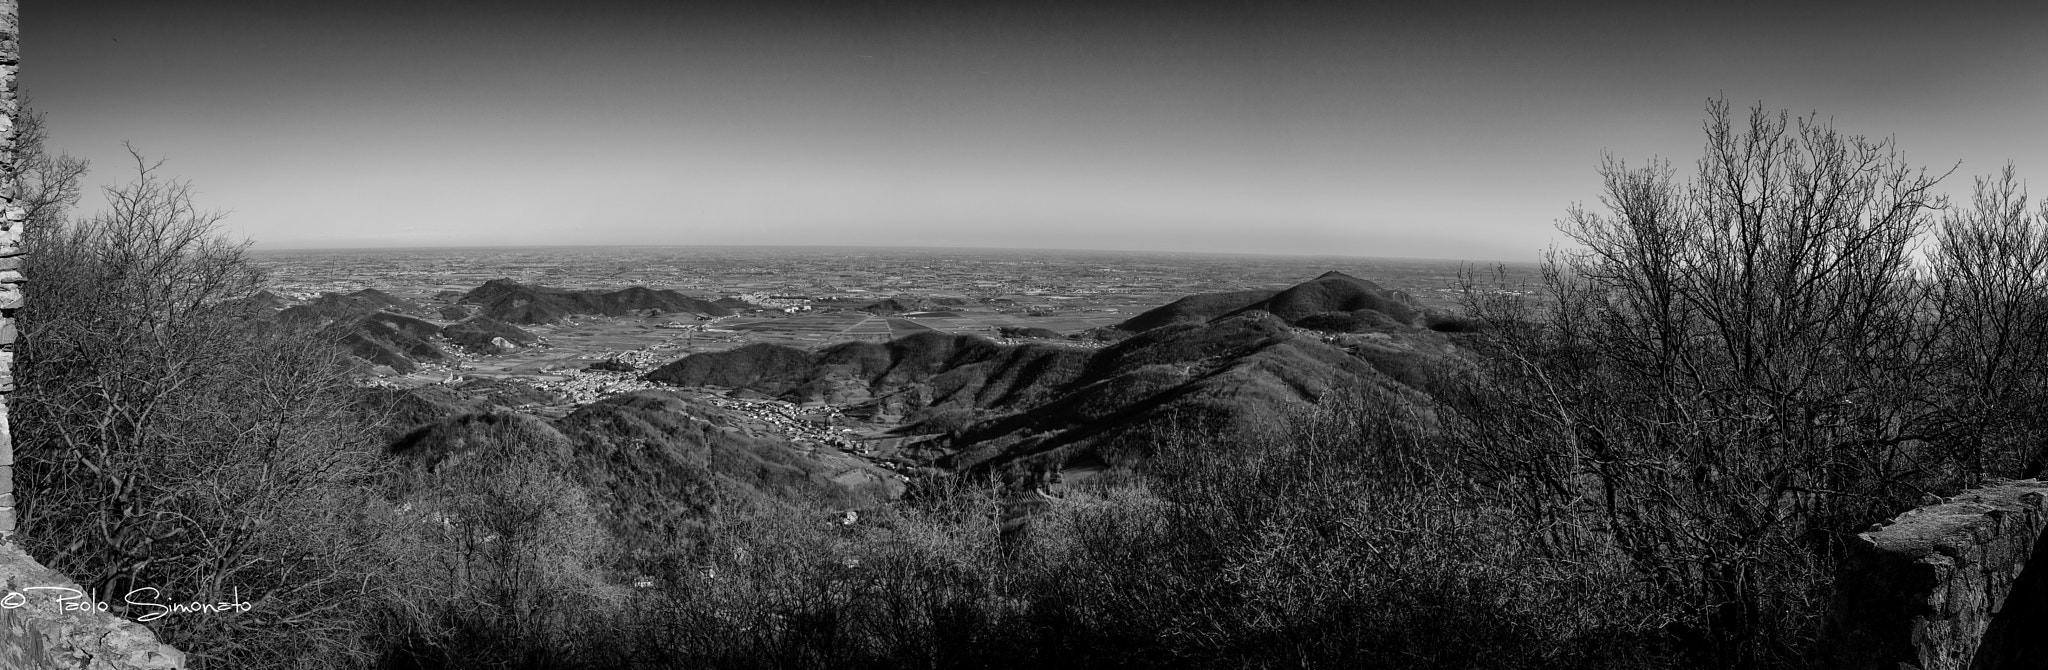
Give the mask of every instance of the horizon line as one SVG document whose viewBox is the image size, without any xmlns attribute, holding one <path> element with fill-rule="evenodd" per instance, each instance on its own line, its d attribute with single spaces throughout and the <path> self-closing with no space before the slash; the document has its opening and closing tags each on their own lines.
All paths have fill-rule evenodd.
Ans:
<svg viewBox="0 0 2048 670">
<path fill-rule="evenodd" d="M 1540 261 L 1470 258 L 1460 258 L 1261 252 L 1189 251 L 1038 247 L 931 245 L 796 244 L 527 244 L 311 247 L 265 248 L 250 240 L 249 252 L 261 254 L 424 251 L 439 250 L 599 249 L 728 248 L 763 249 L 777 248 L 796 249 L 886 249 L 934 251 L 1015 252 L 1045 252 L 1064 253 L 1293 258 L 1334 258 L 1371 260 L 1420 261 L 1528 265 L 1539 265 Z"/>
</svg>

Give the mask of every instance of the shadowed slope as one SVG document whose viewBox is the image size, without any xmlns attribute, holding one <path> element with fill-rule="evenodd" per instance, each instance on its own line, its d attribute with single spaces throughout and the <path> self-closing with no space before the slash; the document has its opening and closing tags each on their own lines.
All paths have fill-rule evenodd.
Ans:
<svg viewBox="0 0 2048 670">
<path fill-rule="evenodd" d="M 940 466 L 962 469 L 1056 467 L 1073 459 L 1141 459 L 1159 435 L 1194 426 L 1222 437 L 1282 415 L 1290 405 L 1317 401 L 1337 390 L 1360 390 L 1377 402 L 1405 404 L 1420 400 L 1428 378 L 1421 372 L 1454 355 L 1447 337 L 1415 326 L 1423 314 L 1406 296 L 1334 271 L 1284 291 L 1254 291 L 1191 297 L 1125 322 L 1145 330 L 1103 350 L 1091 350 L 1042 344 L 1002 345 L 975 336 L 921 333 L 886 343 L 849 342 L 814 352 L 772 345 L 752 345 L 728 352 L 690 356 L 650 373 L 648 379 L 684 386 L 727 386 L 796 402 L 820 401 L 850 406 L 849 413 L 902 422 L 899 435 L 930 436 L 912 450 Z"/>
<path fill-rule="evenodd" d="M 478 315 L 448 326 L 441 330 L 441 334 L 454 343 L 470 351 L 483 354 L 502 354 L 517 348 L 531 346 L 538 343 L 540 339 L 537 335 L 513 325 L 486 316 Z"/>
<path fill-rule="evenodd" d="M 1406 294 L 1385 289 L 1370 281 L 1332 271 L 1307 282 L 1291 287 L 1272 296 L 1234 311 L 1233 315 L 1253 310 L 1266 311 L 1294 324 L 1312 316 L 1336 313 L 1378 312 L 1402 324 L 1415 325 L 1422 315 L 1422 307 Z"/>
<path fill-rule="evenodd" d="M 817 363 L 812 353 L 797 348 L 775 344 L 755 343 L 727 351 L 693 355 L 662 367 L 648 374 L 647 379 L 683 386 L 711 386 L 752 389 L 770 395 L 780 395 L 806 380 Z"/>
<path fill-rule="evenodd" d="M 1149 310 L 1117 325 L 1118 329 L 1133 332 L 1142 332 L 1168 325 L 1187 323 L 1203 323 L 1222 315 L 1235 312 L 1273 297 L 1278 292 L 1270 290 L 1249 290 L 1234 292 L 1196 295 L 1185 297 L 1163 306 Z"/>
<path fill-rule="evenodd" d="M 432 470 L 442 467 L 452 459 L 496 461 L 533 461 L 556 466 L 567 464 L 573 451 L 570 441 L 546 421 L 529 415 L 494 409 L 488 411 L 448 417 L 413 429 L 392 442 L 390 452 Z"/>
<path fill-rule="evenodd" d="M 947 439 L 952 450 L 939 464 L 955 468 L 1057 466 L 1096 455 L 1112 462 L 1142 460 L 1159 436 L 1192 427 L 1226 440 L 1229 435 L 1281 416 L 1289 405 L 1317 401 L 1337 391 L 1365 387 L 1386 402 L 1410 402 L 1421 394 L 1388 378 L 1368 362 L 1320 340 L 1295 334 L 1284 322 L 1268 314 L 1250 313 L 1204 326 L 1184 325 L 1155 329 L 1102 352 L 1093 359 L 1080 383 L 1054 401 L 962 429 Z"/>
<path fill-rule="evenodd" d="M 450 357 L 434 340 L 442 331 L 439 326 L 415 318 L 383 312 L 340 317 L 321 330 L 323 335 L 341 344 L 357 356 L 376 364 L 385 365 L 400 373 L 408 373 L 418 369 L 418 361 L 443 361 Z"/>
<path fill-rule="evenodd" d="M 1207 322 L 1252 311 L 1268 312 L 1293 325 L 1330 332 L 1356 332 L 1418 325 L 1425 314 L 1423 308 L 1408 295 L 1386 289 L 1370 281 L 1333 271 L 1281 291 L 1255 290 L 1189 296 L 1141 314 L 1118 325 L 1118 330 L 1144 332 L 1170 325 Z"/>
<path fill-rule="evenodd" d="M 860 507 L 878 502 L 889 495 L 891 474 L 833 450 L 802 450 L 781 439 L 748 431 L 745 418 L 666 391 L 644 391 L 597 400 L 555 423 L 576 444 L 580 481 L 617 513 L 614 528 L 625 538 L 651 538 L 682 529 L 720 505 L 794 504 L 824 508 Z"/>
<path fill-rule="evenodd" d="M 779 345 L 755 344 L 728 351 L 693 355 L 651 371 L 646 379 L 687 387 L 716 386 L 748 390 L 794 402 L 822 402 L 865 405 L 865 412 L 912 417 L 932 408 L 979 409 L 1020 404 L 1042 398 L 1076 378 L 1089 353 L 1083 350 L 1043 345 L 1001 345 L 978 336 L 949 334 L 932 331 L 918 333 L 884 343 L 848 342 L 814 352 Z"/>
<path fill-rule="evenodd" d="M 427 424 L 458 415 L 484 412 L 495 408 L 492 403 L 441 385 L 428 385 L 409 389 L 383 388 L 363 388 L 358 391 L 357 406 L 376 424 L 382 427 L 382 432 L 387 439 L 392 439 L 410 432 Z"/>
<path fill-rule="evenodd" d="M 408 314 L 424 313 L 418 305 L 374 289 L 365 289 L 347 294 L 327 292 L 303 304 L 283 309 L 280 318 L 299 320 L 324 321 L 383 311 Z"/>
<path fill-rule="evenodd" d="M 417 371 L 420 362 L 448 360 L 450 354 L 441 347 L 444 339 L 474 353 L 495 354 L 538 343 L 539 337 L 515 326 L 484 317 L 475 317 L 447 327 L 398 312 L 423 313 L 419 306 L 374 289 L 364 289 L 350 294 L 326 293 L 308 303 L 279 310 L 275 316 L 282 322 L 320 325 L 324 336 L 340 344 L 359 357 L 401 373 Z"/>
</svg>

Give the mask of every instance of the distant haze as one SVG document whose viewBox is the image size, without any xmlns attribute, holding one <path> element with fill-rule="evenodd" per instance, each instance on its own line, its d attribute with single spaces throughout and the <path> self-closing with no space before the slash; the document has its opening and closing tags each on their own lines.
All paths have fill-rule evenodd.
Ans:
<svg viewBox="0 0 2048 670">
<path fill-rule="evenodd" d="M 197 186 L 205 206 L 232 210 L 229 227 L 269 248 L 551 244 L 835 244 L 1117 249 L 1525 260 L 1559 239 L 1551 224 L 1572 202 L 1596 199 L 1602 151 L 1634 161 L 1662 154 L 1687 170 L 1699 151 L 1703 101 L 1723 93 L 1735 104 L 1818 112 L 1849 132 L 1896 137 L 1910 161 L 1942 172 L 1961 160 L 1951 193 L 2012 161 L 2038 184 L 2048 181 L 2048 16 L 2039 5 L 1773 3 L 1600 3 L 1543 11 L 1515 3 L 1383 3 L 1170 2 L 826 3 L 551 2 L 72 2 L 24 3 L 22 89 L 51 119 L 54 147 L 92 160 L 94 185 L 130 177 L 123 139 Z"/>
</svg>

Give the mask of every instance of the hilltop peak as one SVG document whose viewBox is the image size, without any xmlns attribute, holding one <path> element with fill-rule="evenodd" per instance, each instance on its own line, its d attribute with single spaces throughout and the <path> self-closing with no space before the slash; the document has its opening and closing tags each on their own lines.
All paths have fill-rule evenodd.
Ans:
<svg viewBox="0 0 2048 670">
<path fill-rule="evenodd" d="M 592 290 L 575 290 L 525 284 L 509 279 L 493 279 L 461 296 L 459 303 L 481 305 L 483 315 L 508 323 L 529 325 L 554 323 L 571 314 L 592 314 L 608 316 L 620 316 L 635 310 L 652 310 L 658 313 L 688 312 L 711 316 L 724 316 L 733 313 L 728 307 L 683 295 L 672 290 L 633 286 L 612 291 Z"/>
<path fill-rule="evenodd" d="M 1414 327 L 1422 314 L 1422 307 L 1406 294 L 1388 290 L 1371 281 L 1334 270 L 1283 290 L 1255 290 L 1190 296 L 1139 315 L 1119 325 L 1119 330 L 1141 332 L 1173 323 L 1201 323 L 1253 311 L 1270 313 L 1294 325 L 1321 330 L 1352 331 L 1364 328 Z"/>
</svg>

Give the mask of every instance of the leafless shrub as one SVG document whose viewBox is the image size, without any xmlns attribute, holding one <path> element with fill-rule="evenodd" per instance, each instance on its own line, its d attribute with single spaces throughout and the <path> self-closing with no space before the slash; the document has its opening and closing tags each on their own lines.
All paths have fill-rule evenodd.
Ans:
<svg viewBox="0 0 2048 670">
<path fill-rule="evenodd" d="M 30 152 L 24 159 L 43 204 L 29 230 L 25 274 L 35 279 L 22 318 L 20 392 L 10 398 L 16 416 L 23 543 L 34 555 L 90 587 L 96 599 L 120 606 L 139 589 L 156 602 L 248 602 L 249 612 L 167 617 L 150 622 L 163 638 L 193 654 L 199 667 L 355 665 L 367 661 L 374 618 L 362 610 L 380 567 L 365 547 L 364 516 L 375 464 L 363 434 L 343 409 L 349 364 L 329 347 L 249 317 L 236 302 L 259 290 L 261 275 L 242 253 L 245 245 L 225 240 L 214 228 L 221 215 L 194 207 L 189 185 L 161 177 L 161 165 L 136 157 L 135 180 L 107 191 L 109 211 L 71 222 L 60 218 L 76 193 L 82 162 Z M 132 618 L 155 610 L 126 608 Z"/>
<path fill-rule="evenodd" d="M 1572 529 L 1549 549 L 1567 558 L 1588 547 L 1611 546 L 1678 608 L 1666 631 L 1702 666 L 1737 667 L 1798 663 L 1825 607 L 1840 537 L 1903 509 L 1928 492 L 1951 492 L 1990 476 L 2012 476 L 2039 449 L 1997 437 L 2033 423 L 2025 399 L 2036 398 L 2044 249 L 2042 221 L 2028 217 L 2011 178 L 1980 183 L 1974 207 L 1935 218 L 1946 203 L 1931 193 L 1939 178 L 1909 166 L 1891 143 L 1842 134 L 1824 121 L 1753 109 L 1744 125 L 1719 101 L 1710 102 L 1705 155 L 1685 183 L 1663 162 L 1636 168 L 1608 159 L 1600 211 L 1575 206 L 1559 227 L 1584 249 L 1551 254 L 1543 270 L 1552 304 L 1540 310 L 1503 291 L 1468 290 L 1468 309 L 1485 320 L 1492 381 L 1464 403 L 1471 436 L 1502 456 L 1490 478 L 1520 484 L 1517 507 L 1529 524 Z M 1920 246 L 1931 235 L 1938 242 L 1923 264 Z"/>
</svg>

